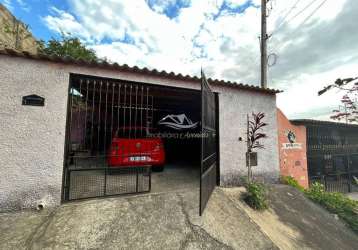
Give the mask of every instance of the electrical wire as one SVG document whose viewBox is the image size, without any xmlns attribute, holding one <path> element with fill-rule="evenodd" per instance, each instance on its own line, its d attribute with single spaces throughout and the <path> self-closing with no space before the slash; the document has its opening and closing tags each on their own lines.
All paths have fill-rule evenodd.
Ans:
<svg viewBox="0 0 358 250">
<path fill-rule="evenodd" d="M 276 33 L 284 24 L 287 24 L 298 16 L 300 15 L 315 3 L 318 0 L 313 0 L 291 18 L 286 22 L 285 21 L 292 11 L 297 5 L 300 1 L 301 0 L 297 0 L 295 3 L 289 10 L 284 17 L 282 22 L 277 26 L 279 27 L 270 34 Z M 323 0 L 304 20 L 292 31 L 291 30 L 290 34 L 294 31 L 302 26 L 327 2 L 327 0 Z M 268 74 L 272 84 L 273 78 L 272 74 L 270 74 L 268 69 Z M 282 45 L 275 49 L 273 50 L 280 50 L 284 44 L 282 44 Z M 272 66 L 276 64 L 276 59 L 275 62 Z"/>
<path fill-rule="evenodd" d="M 283 27 L 285 23 L 287 25 L 289 23 L 293 20 L 300 15 L 316 2 L 319 0 L 313 0 L 309 3 L 302 9 L 292 17 L 284 23 L 281 25 L 279 26 Z M 278 32 L 278 28 L 274 31 L 273 32 L 273 33 L 277 33 Z"/>
<path fill-rule="evenodd" d="M 312 0 L 311 2 L 307 4 L 304 8 L 291 18 L 286 22 L 288 23 L 294 19 L 305 11 L 316 2 L 319 0 Z"/>
<path fill-rule="evenodd" d="M 310 15 L 307 16 L 304 20 L 298 27 L 304 24 L 318 11 L 327 1 L 328 0 L 322 0 L 324 1 L 320 3 L 322 4 L 320 4 L 312 11 Z"/>
<path fill-rule="evenodd" d="M 276 32 L 282 27 L 285 22 L 287 17 L 290 15 L 294 8 L 296 8 L 297 4 L 302 0 L 297 0 L 294 4 L 289 10 L 283 18 L 281 22 L 277 27 L 276 30 L 274 30 L 271 34 L 275 33 Z"/>
<path fill-rule="evenodd" d="M 306 23 L 323 5 L 327 2 L 327 0 L 323 0 L 302 22 L 294 29 L 289 33 L 289 35 L 296 30 Z M 280 50 L 282 48 L 284 44 L 280 46 L 275 48 L 273 51 L 276 50 Z M 311 3 L 318 1 L 316 0 L 312 1 L 309 5 L 311 5 Z M 308 6 L 307 4 L 306 8 Z M 302 11 L 301 12 L 302 14 Z"/>
</svg>

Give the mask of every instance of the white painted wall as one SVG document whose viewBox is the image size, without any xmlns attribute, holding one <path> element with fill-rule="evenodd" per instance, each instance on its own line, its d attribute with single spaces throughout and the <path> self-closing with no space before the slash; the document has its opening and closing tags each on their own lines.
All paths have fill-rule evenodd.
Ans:
<svg viewBox="0 0 358 250">
<path fill-rule="evenodd" d="M 69 81 L 68 74 L 64 74 L 63 70 L 57 66 L 48 66 L 30 61 L 0 56 L 0 63 L 0 172 L 0 206 L 1 210 L 17 208 L 33 207 L 40 203 L 50 206 L 60 204 L 62 178 L 66 114 L 67 98 L 66 100 L 68 86 L 64 83 Z M 22 106 L 22 95 L 37 94 L 46 98 L 44 107 Z"/>
<path fill-rule="evenodd" d="M 0 172 L 0 210 L 17 208 L 34 207 L 41 203 L 47 206 L 60 205 L 63 165 L 67 95 L 70 73 L 77 73 L 163 85 L 199 89 L 200 85 L 196 82 L 191 82 L 159 77 L 96 68 L 65 65 L 12 57 L 0 55 Z M 254 175 L 263 177 L 267 181 L 276 181 L 279 175 L 277 136 L 276 105 L 276 96 L 253 91 L 241 90 L 228 87 L 214 87 L 214 91 L 219 92 L 221 181 L 221 185 L 234 185 L 238 183 L 239 176 L 246 176 L 245 156 L 246 146 L 245 140 L 246 126 L 246 113 L 259 112 L 266 112 L 266 121 L 270 125 L 264 130 L 270 136 L 264 142 L 266 149 L 259 152 L 259 166 L 255 168 Z M 21 106 L 22 95 L 37 94 L 45 98 L 45 107 Z M 239 137 L 244 138 L 242 142 L 237 141 Z"/>
<path fill-rule="evenodd" d="M 220 88 L 219 105 L 220 147 L 221 179 L 221 185 L 236 185 L 240 184 L 240 177 L 247 176 L 245 153 L 247 149 L 246 139 L 247 123 L 247 113 L 251 116 L 252 112 L 261 112 L 265 113 L 264 121 L 269 125 L 265 127 L 263 131 L 268 135 L 268 138 L 261 140 L 266 149 L 257 150 L 258 154 L 258 166 L 253 168 L 253 173 L 254 177 L 262 181 L 269 182 L 277 182 L 279 175 L 277 133 L 276 103 L 275 96 L 245 90 L 231 89 L 231 90 Z M 240 136 L 243 141 L 238 141 Z"/>
</svg>

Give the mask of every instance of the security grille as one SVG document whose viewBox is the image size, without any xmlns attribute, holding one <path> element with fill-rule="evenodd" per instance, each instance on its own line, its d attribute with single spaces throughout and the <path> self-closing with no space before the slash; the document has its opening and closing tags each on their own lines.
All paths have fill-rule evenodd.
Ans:
<svg viewBox="0 0 358 250">
<path fill-rule="evenodd" d="M 351 192 L 356 192 L 358 189 L 357 178 L 358 180 L 358 142 L 357 127 L 353 126 L 347 126 L 344 124 L 321 124 L 309 123 L 306 125 L 307 131 L 307 158 L 309 179 L 310 185 L 316 182 L 322 183 L 326 191 L 331 192 L 340 192 L 344 193 Z"/>
<path fill-rule="evenodd" d="M 151 188 L 151 167 L 135 163 L 118 166 L 109 165 L 109 157 L 125 157 L 129 155 L 131 149 L 121 150 L 119 155 L 113 155 L 111 146 L 113 138 L 145 138 L 149 133 L 153 119 L 153 98 L 150 94 L 150 87 L 137 83 L 91 77 L 80 75 L 70 75 L 68 118 L 66 144 L 66 160 L 64 170 L 64 200 L 73 200 L 85 198 L 134 193 L 149 192 Z M 146 157 L 145 149 L 141 151 L 136 150 L 137 157 Z"/>
<path fill-rule="evenodd" d="M 217 148 L 216 120 L 215 95 L 211 90 L 207 81 L 203 73 L 202 74 L 201 92 L 202 94 L 202 107 L 201 111 L 202 115 L 202 134 L 201 157 L 201 165 L 200 188 L 200 205 L 199 212 L 201 216 L 213 191 L 216 185 L 217 163 L 217 156 L 216 152 Z"/>
</svg>

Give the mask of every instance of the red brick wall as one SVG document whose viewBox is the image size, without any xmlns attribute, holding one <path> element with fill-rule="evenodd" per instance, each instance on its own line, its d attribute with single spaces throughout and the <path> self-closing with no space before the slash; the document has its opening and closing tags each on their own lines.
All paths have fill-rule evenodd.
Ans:
<svg viewBox="0 0 358 250">
<path fill-rule="evenodd" d="M 307 169 L 306 146 L 306 128 L 303 126 L 298 126 L 291 124 L 285 115 L 278 109 L 277 115 L 278 123 L 278 134 L 279 156 L 280 174 L 284 176 L 290 176 L 297 180 L 300 185 L 306 188 L 308 187 L 308 174 Z M 292 141 L 290 143 L 289 137 Z"/>
</svg>

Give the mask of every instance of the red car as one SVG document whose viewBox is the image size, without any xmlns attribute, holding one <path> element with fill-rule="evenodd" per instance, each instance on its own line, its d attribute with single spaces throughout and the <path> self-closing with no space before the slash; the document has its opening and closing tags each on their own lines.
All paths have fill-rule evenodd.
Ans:
<svg viewBox="0 0 358 250">
<path fill-rule="evenodd" d="M 128 167 L 139 166 L 145 166 L 149 165 L 153 167 L 153 170 L 158 171 L 163 171 L 164 167 L 165 159 L 165 154 L 163 142 L 161 138 L 153 137 L 155 138 L 149 138 L 140 135 L 146 135 L 148 131 L 146 128 L 137 128 L 139 127 L 129 129 L 127 128 L 120 128 L 112 139 L 108 159 L 107 159 L 109 167 L 114 168 Z M 134 130 L 137 138 L 132 138 L 135 137 Z"/>
</svg>

